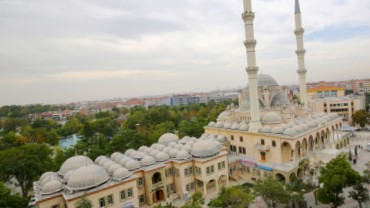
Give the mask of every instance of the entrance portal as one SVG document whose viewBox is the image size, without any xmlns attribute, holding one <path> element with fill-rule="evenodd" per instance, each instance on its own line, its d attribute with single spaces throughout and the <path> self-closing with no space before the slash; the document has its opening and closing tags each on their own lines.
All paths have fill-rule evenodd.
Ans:
<svg viewBox="0 0 370 208">
<path fill-rule="evenodd" d="M 158 190 L 154 192 L 153 195 L 153 203 L 156 203 L 164 200 L 164 195 L 163 190 Z"/>
</svg>

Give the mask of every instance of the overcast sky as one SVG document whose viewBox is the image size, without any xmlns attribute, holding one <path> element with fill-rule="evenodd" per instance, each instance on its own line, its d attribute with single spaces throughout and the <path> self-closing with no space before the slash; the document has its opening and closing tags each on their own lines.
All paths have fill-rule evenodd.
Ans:
<svg viewBox="0 0 370 208">
<path fill-rule="evenodd" d="M 61 103 L 119 97 L 126 97 L 200 91 L 247 86 L 246 61 L 246 53 L 243 45 L 244 31 L 241 15 L 242 11 L 242 0 L 150 0 L 146 1 L 134 0 L 0 0 L 0 105 L 40 103 Z M 301 7 L 305 37 L 307 81 L 340 80 L 362 78 L 370 78 L 370 0 L 301 0 Z M 255 23 L 255 36 L 257 40 L 257 64 L 262 72 L 274 76 L 279 84 L 298 84 L 294 29 L 294 0 L 253 0 L 253 9 L 256 14 Z"/>
</svg>

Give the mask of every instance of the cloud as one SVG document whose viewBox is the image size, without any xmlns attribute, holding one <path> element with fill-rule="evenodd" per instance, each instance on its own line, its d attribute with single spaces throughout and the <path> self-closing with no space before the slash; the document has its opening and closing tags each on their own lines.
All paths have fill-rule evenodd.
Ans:
<svg viewBox="0 0 370 208">
<path fill-rule="evenodd" d="M 179 92 L 210 90 L 220 88 L 246 86 L 247 82 L 245 49 L 242 43 L 245 38 L 242 19 L 242 0 L 186 0 L 182 1 L 164 0 L 153 0 L 145 2 L 134 0 L 67 0 L 63 1 L 51 0 L 2 0 L 0 4 L 0 73 L 0 96 L 7 99 L 1 99 L 0 104 L 40 102 L 49 103 L 88 99 L 135 96 Z M 366 77 L 369 65 L 365 56 L 369 44 L 370 12 L 370 2 L 366 0 L 352 1 L 348 0 L 306 1 L 300 0 L 306 39 L 305 45 L 307 50 L 306 61 L 309 82 L 325 78 L 335 80 L 360 77 Z M 297 83 L 294 26 L 294 1 L 280 0 L 253 0 L 253 9 L 256 13 L 255 24 L 255 36 L 257 40 L 257 64 L 263 72 L 273 75 L 281 84 L 290 84 Z M 327 75 L 318 74 L 324 70 L 327 71 Z"/>
</svg>

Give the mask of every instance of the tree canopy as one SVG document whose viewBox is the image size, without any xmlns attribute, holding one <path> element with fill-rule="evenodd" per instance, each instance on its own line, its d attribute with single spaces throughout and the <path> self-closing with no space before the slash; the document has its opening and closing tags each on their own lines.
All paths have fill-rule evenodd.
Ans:
<svg viewBox="0 0 370 208">
<path fill-rule="evenodd" d="M 268 206 L 269 207 L 275 207 L 277 203 L 286 203 L 290 200 L 290 195 L 283 183 L 282 183 L 275 179 L 270 176 L 271 177 L 268 177 L 264 180 L 258 180 L 255 185 L 254 189 L 257 195 L 261 196 Z"/>
<path fill-rule="evenodd" d="M 362 128 L 365 127 L 366 124 L 369 124 L 369 120 L 370 116 L 365 110 L 360 110 L 356 111 L 352 116 L 353 122 L 354 123 L 358 125 Z"/>
<path fill-rule="evenodd" d="M 345 187 L 348 187 L 356 184 L 360 178 L 359 173 L 352 169 L 346 158 L 343 156 L 339 156 L 328 163 L 321 169 L 320 174 L 319 181 L 323 186 L 317 190 L 317 197 L 320 202 L 326 204 L 331 203 L 334 208 L 335 208 L 343 204 L 345 198 L 342 194 Z"/>
<path fill-rule="evenodd" d="M 209 203 L 209 207 L 218 208 L 222 207 L 235 208 L 242 208 L 249 207 L 250 203 L 254 200 L 254 196 L 251 192 L 249 188 L 244 187 L 240 186 L 233 186 L 235 187 L 230 187 L 228 188 L 222 187 L 217 198 L 213 200 Z"/>
</svg>

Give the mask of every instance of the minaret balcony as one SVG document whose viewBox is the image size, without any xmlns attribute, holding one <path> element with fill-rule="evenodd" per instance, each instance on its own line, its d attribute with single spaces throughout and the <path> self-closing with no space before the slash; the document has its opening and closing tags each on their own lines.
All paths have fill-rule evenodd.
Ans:
<svg viewBox="0 0 370 208">
<path fill-rule="evenodd" d="M 296 29 L 294 32 L 296 36 L 302 36 L 304 32 L 304 28 L 298 28 L 300 29 Z"/>
<path fill-rule="evenodd" d="M 242 18 L 245 22 L 248 21 L 253 21 L 255 16 L 255 13 L 251 11 L 247 11 L 242 14 Z"/>
<path fill-rule="evenodd" d="M 305 55 L 306 50 L 302 49 L 303 50 L 296 50 L 296 52 L 297 56 L 301 57 Z"/>
<path fill-rule="evenodd" d="M 247 73 L 253 75 L 253 74 L 257 74 L 257 73 L 259 69 L 257 66 L 254 66 L 250 67 L 246 67 L 246 69 Z"/>
<path fill-rule="evenodd" d="M 253 50 L 256 46 L 257 42 L 256 40 L 247 40 L 243 42 L 245 43 L 244 44 L 246 48 L 253 48 Z"/>
</svg>

